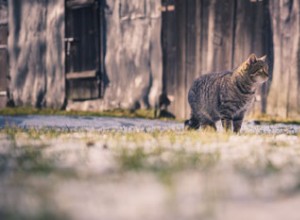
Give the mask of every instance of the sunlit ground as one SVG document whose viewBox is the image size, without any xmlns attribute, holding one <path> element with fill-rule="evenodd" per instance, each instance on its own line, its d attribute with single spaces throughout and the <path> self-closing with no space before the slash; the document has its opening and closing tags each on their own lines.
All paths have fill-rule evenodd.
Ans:
<svg viewBox="0 0 300 220">
<path fill-rule="evenodd" d="M 67 132 L 48 130 L 5 128 L 0 131 L 0 219 L 223 219 L 299 219 L 300 215 L 297 209 L 300 203 L 300 134 L 263 134 L 245 133 L 238 135 L 221 132 L 216 133 L 204 132 L 170 131 L 134 132 Z"/>
</svg>

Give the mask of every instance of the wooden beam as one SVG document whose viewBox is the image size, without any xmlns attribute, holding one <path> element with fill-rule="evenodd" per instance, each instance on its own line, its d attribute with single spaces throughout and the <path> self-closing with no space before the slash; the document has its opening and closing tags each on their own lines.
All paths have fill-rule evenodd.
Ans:
<svg viewBox="0 0 300 220">
<path fill-rule="evenodd" d="M 91 78 L 95 78 L 97 75 L 97 71 L 93 70 L 91 71 L 77 72 L 67 73 L 66 75 L 66 79 L 69 80 L 76 79 Z"/>
<path fill-rule="evenodd" d="M 82 7 L 93 4 L 96 1 L 94 0 L 70 0 L 66 2 L 66 6 L 71 8 Z"/>
</svg>

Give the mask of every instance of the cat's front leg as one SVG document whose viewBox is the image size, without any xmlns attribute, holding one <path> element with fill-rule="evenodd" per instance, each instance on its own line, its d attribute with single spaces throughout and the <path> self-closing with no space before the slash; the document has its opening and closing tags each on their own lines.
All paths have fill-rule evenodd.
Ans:
<svg viewBox="0 0 300 220">
<path fill-rule="evenodd" d="M 232 120 L 231 119 L 223 118 L 222 120 L 221 118 L 222 125 L 224 129 L 226 132 L 231 131 L 232 131 Z"/>
<path fill-rule="evenodd" d="M 233 130 L 235 133 L 239 133 L 243 122 L 245 112 L 240 113 L 238 116 L 237 116 L 233 118 Z"/>
</svg>

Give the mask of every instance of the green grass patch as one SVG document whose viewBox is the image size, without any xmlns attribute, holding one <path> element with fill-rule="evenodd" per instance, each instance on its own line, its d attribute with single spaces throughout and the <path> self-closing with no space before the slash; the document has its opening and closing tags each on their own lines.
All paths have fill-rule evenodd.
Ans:
<svg viewBox="0 0 300 220">
<path fill-rule="evenodd" d="M 66 220 L 70 219 L 66 214 L 60 213 L 59 214 L 57 210 L 46 210 L 48 209 L 41 210 L 37 213 L 33 214 L 26 213 L 18 211 L 15 210 L 15 208 L 11 210 L 2 208 L 0 206 L 0 219 L 7 220 L 21 220 L 19 219 L 26 220 L 54 220 L 52 219 L 59 220 Z"/>
<path fill-rule="evenodd" d="M 42 145 L 40 146 L 30 146 L 12 147 L 8 152 L 0 154 L 0 175 L 8 172 L 21 173 L 48 174 L 54 170 L 55 158 L 45 158 L 42 154 L 42 150 L 47 146 Z"/>
<path fill-rule="evenodd" d="M 196 170 L 200 172 L 205 172 L 215 167 L 218 162 L 220 158 L 219 152 L 208 153 L 194 152 L 189 152 L 183 149 L 177 150 L 168 149 L 161 147 L 155 147 L 150 151 L 142 147 L 138 147 L 133 149 L 125 148 L 119 149 L 115 155 L 115 159 L 117 163 L 121 172 L 125 172 L 129 171 L 154 174 L 161 182 L 168 186 L 172 186 L 173 182 L 173 176 L 181 172 L 185 172 L 189 170 Z"/>
<path fill-rule="evenodd" d="M 50 138 L 54 138 L 59 136 L 60 135 L 68 133 L 70 133 L 70 131 L 57 129 L 51 128 L 22 128 L 14 126 L 6 126 L 2 129 L 0 129 L 0 133 L 1 132 L 8 135 L 8 137 L 12 140 L 16 138 L 16 135 L 21 134 L 25 134 L 27 135 L 29 139 L 40 139 L 42 135 L 43 136 Z"/>
<path fill-rule="evenodd" d="M 218 152 L 209 153 L 195 152 L 189 152 L 184 149 L 175 150 L 162 148 L 163 147 L 156 147 L 149 151 L 142 147 L 138 147 L 133 149 L 125 148 L 120 149 L 116 156 L 116 160 L 119 164 L 121 170 L 146 171 L 158 173 L 173 173 L 188 169 L 197 169 L 202 170 L 212 168 L 219 160 L 220 156 Z"/>
<path fill-rule="evenodd" d="M 283 124 L 287 124 L 300 125 L 300 118 L 285 118 L 277 116 L 273 116 L 265 114 L 259 114 L 261 115 L 257 115 L 249 116 L 248 118 L 249 120 L 253 120 L 255 123 L 260 124 L 276 124 L 280 123 Z"/>
<path fill-rule="evenodd" d="M 25 115 L 53 115 L 74 116 L 86 116 L 107 117 L 120 117 L 137 118 L 141 118 L 154 119 L 154 110 L 150 109 L 149 110 L 141 109 L 135 110 L 135 111 L 123 109 L 116 109 L 98 112 L 94 111 L 69 111 L 53 109 L 46 108 L 40 109 L 29 107 L 9 107 L 1 109 L 0 110 L 0 115 L 20 116 Z"/>
</svg>

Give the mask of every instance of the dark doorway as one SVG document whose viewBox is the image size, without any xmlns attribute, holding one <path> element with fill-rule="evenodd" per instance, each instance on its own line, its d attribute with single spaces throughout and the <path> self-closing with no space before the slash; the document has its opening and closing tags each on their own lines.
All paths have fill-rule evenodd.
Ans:
<svg viewBox="0 0 300 220">
<path fill-rule="evenodd" d="M 101 82 L 103 71 L 103 48 L 103 28 L 104 23 L 103 8 L 103 1 L 93 0 L 77 1 L 79 0 L 66 0 L 66 21 L 65 34 L 66 76 L 67 98 L 74 100 L 84 100 L 100 98 L 102 91 L 101 87 L 103 86 Z"/>
</svg>

